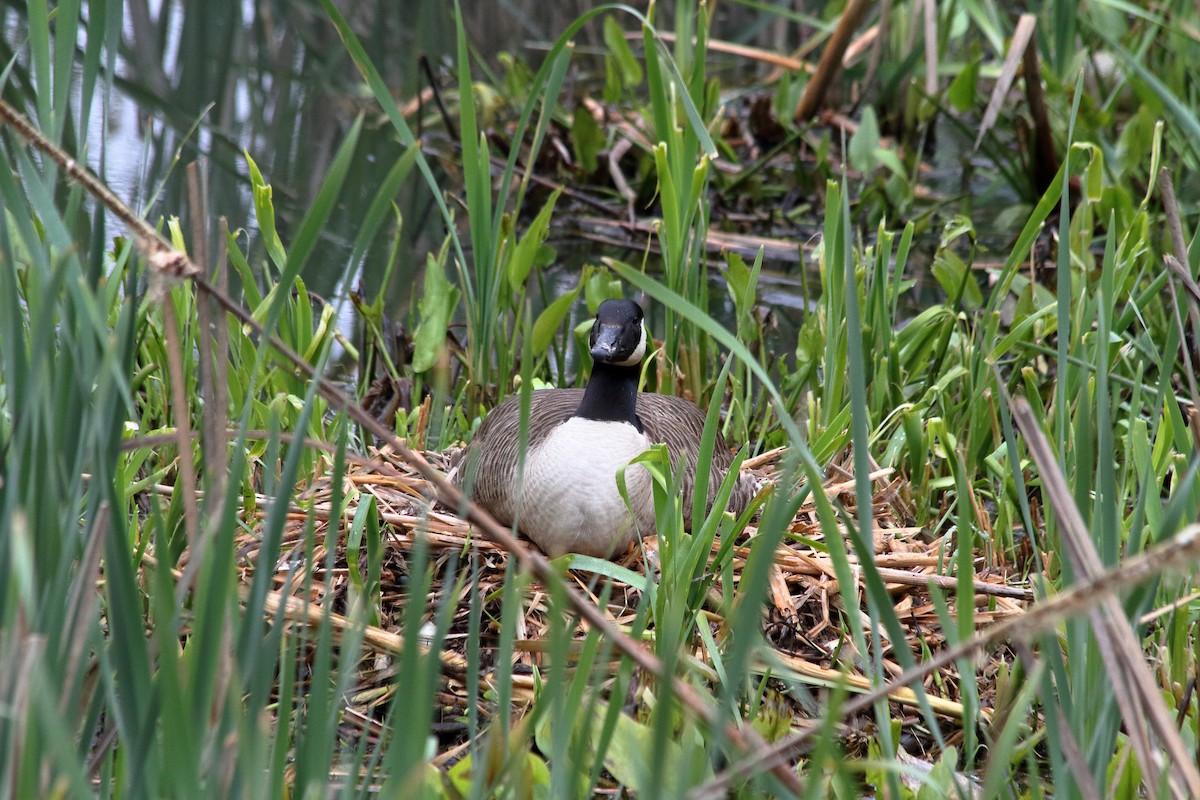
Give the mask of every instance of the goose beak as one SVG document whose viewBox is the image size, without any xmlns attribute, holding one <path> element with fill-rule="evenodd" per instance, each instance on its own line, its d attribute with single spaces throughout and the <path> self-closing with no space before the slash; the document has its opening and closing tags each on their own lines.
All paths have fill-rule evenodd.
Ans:
<svg viewBox="0 0 1200 800">
<path fill-rule="evenodd" d="M 590 342 L 590 353 L 594 360 L 607 361 L 617 356 L 620 335 L 622 330 L 621 326 L 613 325 L 604 325 L 597 321 L 593 329 Z"/>
</svg>

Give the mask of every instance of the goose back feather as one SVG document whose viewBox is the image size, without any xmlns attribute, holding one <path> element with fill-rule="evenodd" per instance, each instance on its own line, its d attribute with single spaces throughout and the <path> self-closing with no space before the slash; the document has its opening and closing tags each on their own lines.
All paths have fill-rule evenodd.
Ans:
<svg viewBox="0 0 1200 800">
<path fill-rule="evenodd" d="M 517 479 L 520 412 L 519 397 L 513 396 L 490 413 L 465 451 L 453 476 L 459 485 L 470 482 L 467 476 L 474 475 L 472 496 L 501 522 L 509 526 L 513 523 L 520 497 Z M 664 443 L 676 470 L 682 462 L 688 465 L 682 477 L 684 524 L 691 526 L 695 471 L 706 414 L 693 403 L 682 398 L 652 393 L 638 393 L 636 400 L 636 414 L 649 443 Z M 532 391 L 527 454 L 534 454 L 553 432 L 575 414 L 583 399 L 584 389 L 544 389 Z M 732 464 L 733 457 L 719 433 L 714 448 L 709 484 L 707 508 L 711 509 L 720 485 Z M 758 483 L 752 475 L 740 475 L 727 506 L 732 513 L 739 514 L 747 507 L 758 489 Z M 649 514 L 638 522 L 642 531 L 653 531 L 653 512 L 650 508 Z M 611 548 L 605 546 L 594 553 L 608 555 Z M 579 546 L 575 551 L 586 552 L 588 548 Z"/>
</svg>

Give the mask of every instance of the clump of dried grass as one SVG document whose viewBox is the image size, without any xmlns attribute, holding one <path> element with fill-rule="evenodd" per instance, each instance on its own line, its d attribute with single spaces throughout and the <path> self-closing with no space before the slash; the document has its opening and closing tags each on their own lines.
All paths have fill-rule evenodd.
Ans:
<svg viewBox="0 0 1200 800">
<path fill-rule="evenodd" d="M 439 763 L 453 759 L 466 740 L 465 714 L 473 702 L 485 718 L 496 711 L 486 698 L 469 698 L 466 687 L 470 592 L 478 592 L 483 604 L 481 687 L 492 683 L 498 631 L 504 582 L 509 553 L 486 539 L 456 513 L 434 501 L 434 488 L 411 466 L 382 447 L 349 466 L 341 490 L 350 498 L 342 520 L 350 520 L 367 496 L 374 498 L 383 527 L 384 551 L 380 568 L 379 624 L 368 629 L 364 642 L 377 655 L 363 659 L 348 703 L 346 736 L 375 735 L 394 689 L 392 658 L 402 643 L 401 608 L 409 599 L 409 559 L 418 538 L 427 542 L 435 578 L 428 598 L 418 598 L 431 613 L 453 591 L 454 618 L 440 659 L 444 673 L 436 731 L 441 741 Z M 776 668 L 812 689 L 816 698 L 843 679 L 852 693 L 874 688 L 844 624 L 846 613 L 860 613 L 857 597 L 848 611 L 810 501 L 795 516 L 771 566 L 770 595 L 762 604 L 762 631 Z M 898 480 L 883 469 L 869 476 L 874 486 L 874 559 L 907 632 L 903 642 L 884 642 L 884 654 L 906 647 L 917 662 L 947 642 L 929 592 L 936 585 L 951 599 L 957 578 L 944 574 L 946 542 L 909 523 Z M 319 477 L 298 494 L 277 565 L 278 602 L 296 622 L 316 624 L 327 607 L 335 609 L 335 629 L 350 628 L 345 612 L 352 582 L 343 537 L 339 536 L 333 570 L 325 569 L 326 553 L 320 548 L 305 560 L 307 518 L 311 512 L 318 524 L 316 542 L 324 541 L 330 519 L 331 484 Z M 533 668 L 545 666 L 552 612 L 543 587 L 533 580 L 521 601 L 512 666 L 513 701 L 528 704 L 534 698 Z M 983 625 L 1021 614 L 1033 596 L 1020 576 L 993 572 L 975 576 L 976 624 Z M 950 743 L 958 738 L 951 730 L 964 716 L 957 669 L 946 667 L 927 678 L 923 687 L 932 708 L 946 720 Z M 614 587 L 604 613 L 618 624 L 632 620 L 642 596 L 639 586 L 620 583 Z M 855 479 L 835 464 L 823 491 L 853 512 Z M 657 542 L 650 538 L 616 560 L 639 576 L 656 562 Z M 1009 653 L 1001 650 L 977 671 L 978 693 L 986 708 L 996 689 L 992 682 Z M 752 522 L 739 537 L 732 552 L 732 568 L 739 579 L 757 529 Z M 786 691 L 776 693 L 797 728 L 815 711 Z M 918 715 L 899 713 L 928 755 L 937 750 Z M 714 598 L 706 611 L 710 629 L 718 641 L 727 633 L 720 598 Z M 257 540 L 252 531 L 241 536 L 240 556 L 247 568 L 257 570 Z M 596 597 L 597 575 L 572 569 L 568 577 L 581 591 Z M 458 572 L 471 559 L 478 580 L 448 585 L 440 576 Z M 912 690 L 899 687 L 890 698 L 902 707 L 917 704 Z M 892 678 L 903 671 L 894 655 L 885 657 L 884 667 Z M 447 467 L 443 453 L 424 454 L 434 466 Z M 707 664 L 705 649 L 697 645 L 690 655 Z M 305 585 L 310 578 L 311 594 L 305 602 L 296 588 Z M 296 571 L 296 564 L 312 569 L 310 577 Z M 575 635 L 581 640 L 587 627 L 579 622 Z"/>
</svg>

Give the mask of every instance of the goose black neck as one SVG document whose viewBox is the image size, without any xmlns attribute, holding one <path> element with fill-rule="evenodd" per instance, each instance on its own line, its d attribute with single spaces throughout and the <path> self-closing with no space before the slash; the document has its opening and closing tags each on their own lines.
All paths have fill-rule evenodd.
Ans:
<svg viewBox="0 0 1200 800">
<path fill-rule="evenodd" d="M 642 427 L 636 413 L 636 404 L 640 365 L 618 366 L 596 361 L 582 401 L 574 416 L 585 419 L 601 421 L 629 422 L 641 433 Z"/>
</svg>

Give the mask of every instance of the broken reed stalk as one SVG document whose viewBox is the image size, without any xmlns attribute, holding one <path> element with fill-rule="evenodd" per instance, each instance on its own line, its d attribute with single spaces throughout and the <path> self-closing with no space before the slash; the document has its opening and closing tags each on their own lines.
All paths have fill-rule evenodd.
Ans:
<svg viewBox="0 0 1200 800">
<path fill-rule="evenodd" d="M 794 113 L 794 121 L 798 124 L 804 124 L 819 108 L 833 78 L 841 64 L 843 56 L 857 27 L 870 4 L 870 0 L 849 0 L 834 30 L 827 43 L 817 67 L 807 85 Z"/>
<path fill-rule="evenodd" d="M 185 391 L 182 362 L 182 350 L 174 304 L 164 295 L 162 306 L 166 342 L 167 366 L 171 384 L 170 391 L 175 420 L 175 441 L 178 451 L 178 480 L 187 489 L 183 492 L 184 520 L 186 539 L 189 547 L 195 546 L 197 542 L 199 511 L 196 498 L 197 482 L 195 467 L 189 444 L 191 436 L 190 410 Z"/>
<path fill-rule="evenodd" d="M 1164 211 L 1166 216 L 1174 255 L 1167 255 L 1164 260 L 1169 271 L 1167 284 L 1179 336 L 1183 366 L 1194 408 L 1200 407 L 1200 393 L 1194 373 L 1194 365 L 1200 364 L 1200 352 L 1189 352 L 1185 327 L 1180 314 L 1175 284 L 1178 279 L 1188 292 L 1188 313 L 1192 328 L 1193 336 L 1200 336 L 1200 291 L 1188 267 L 1188 249 L 1184 235 L 1172 178 L 1168 168 L 1162 167 L 1159 172 L 1157 180 Z M 1193 347 L 1200 347 L 1200 343 L 1193 341 Z"/>
<path fill-rule="evenodd" d="M 222 456 L 218 462 L 218 454 L 224 455 L 228 425 L 225 371 L 228 361 L 227 351 L 222 349 L 217 339 L 217 308 L 208 298 L 199 298 L 196 309 L 200 332 L 197 338 L 197 349 L 200 363 L 199 378 L 205 402 L 202 411 L 204 425 L 202 437 L 205 469 L 202 485 L 218 502 L 223 497 L 227 474 L 225 460 Z M 212 263 L 209 259 L 209 232 L 207 222 L 207 172 L 195 161 L 186 167 L 188 205 L 191 222 L 194 261 L 203 268 L 208 266 L 210 274 L 220 274 L 224 268 L 225 249 L 223 240 L 218 246 L 218 258 Z M 208 512 L 215 518 L 221 516 L 218 508 Z"/>
<path fill-rule="evenodd" d="M 1103 571 L 1067 588 L 1060 593 L 1037 604 L 1020 614 L 991 626 L 969 639 L 947 648 L 931 658 L 882 685 L 847 702 L 841 707 L 841 717 L 846 718 L 867 710 L 877 701 L 926 678 L 933 673 L 958 661 L 1007 642 L 1029 642 L 1069 617 L 1092 610 L 1105 598 L 1115 598 L 1117 593 L 1142 583 L 1169 570 L 1186 567 L 1200 557 L 1200 525 L 1191 525 L 1170 539 L 1110 570 Z M 773 761 L 780 762 L 802 751 L 810 738 L 823 728 L 815 728 L 778 741 L 748 760 L 740 762 L 693 792 L 689 797 L 694 800 L 724 797 L 730 787 Z"/>
<path fill-rule="evenodd" d="M 766 741 L 748 724 L 722 723 L 716 702 L 676 675 L 667 673 L 658 657 L 606 618 L 599 608 L 563 578 L 545 556 L 521 544 L 510 529 L 498 523 L 489 513 L 463 495 L 451 482 L 394 432 L 352 401 L 337 385 L 317 373 L 307 361 L 266 329 L 248 312 L 209 281 L 186 254 L 175 250 L 163 236 L 138 216 L 106 186 L 27 121 L 10 105 L 0 98 L 0 121 L 11 125 L 18 135 L 58 164 L 75 181 L 128 226 L 154 273 L 165 278 L 190 278 L 198 290 L 264 339 L 308 378 L 327 401 L 379 439 L 386 442 L 432 486 L 439 501 L 451 508 L 457 509 L 485 535 L 516 558 L 520 567 L 545 583 L 559 588 L 583 621 L 597 629 L 642 670 L 670 683 L 681 704 L 712 728 L 720 726 L 734 747 L 748 756 L 767 749 Z M 771 766 L 772 775 L 791 792 L 799 795 L 804 789 L 794 771 L 784 762 Z M 866 0 L 851 0 L 864 6 Z"/>
<path fill-rule="evenodd" d="M 1031 38 L 1025 45 L 1022 57 L 1022 68 L 1027 102 L 1033 121 L 1035 145 L 1031 172 L 1037 191 L 1042 194 L 1048 189 L 1058 171 L 1059 164 L 1054 142 L 1053 130 L 1041 82 L 1040 71 L 1036 40 Z"/>
<path fill-rule="evenodd" d="M 1093 632 L 1111 679 L 1112 688 L 1123 718 L 1126 730 L 1141 766 L 1144 784 L 1149 795 L 1154 797 L 1160 784 L 1160 776 L 1166 775 L 1171 796 L 1182 799 L 1200 797 L 1200 772 L 1191 758 L 1164 704 L 1131 625 L 1115 595 L 1106 592 L 1088 610 Z M 1105 569 L 1052 449 L 1027 399 L 1019 398 L 1013 403 L 1013 417 L 1022 433 L 1041 477 L 1045 497 L 1057 517 L 1061 541 L 1077 581 L 1089 581 L 1105 574 Z"/>
<path fill-rule="evenodd" d="M 925 46 L 925 82 L 924 91 L 928 98 L 936 98 L 938 93 L 938 46 L 937 23 L 937 5 L 936 0 L 922 0 Z"/>
<path fill-rule="evenodd" d="M 1026 51 L 1033 39 L 1037 18 L 1033 13 L 1024 13 L 1019 17 L 1000 71 L 987 105 L 972 149 L 978 151 L 984 137 L 997 120 L 1007 94 L 1017 74 L 1017 67 L 1022 61 Z"/>
</svg>

